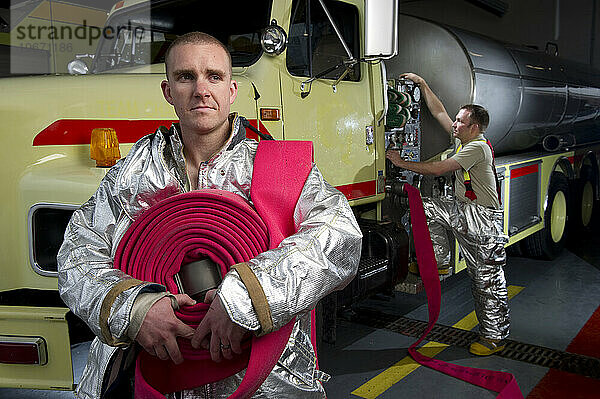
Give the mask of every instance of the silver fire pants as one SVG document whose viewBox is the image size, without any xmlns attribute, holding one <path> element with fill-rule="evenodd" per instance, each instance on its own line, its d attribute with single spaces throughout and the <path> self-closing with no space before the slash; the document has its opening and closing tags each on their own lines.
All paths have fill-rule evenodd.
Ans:
<svg viewBox="0 0 600 399">
<path fill-rule="evenodd" d="M 509 239 L 503 232 L 503 211 L 489 208 L 472 203 L 466 203 L 450 198 L 424 198 L 423 203 L 436 258 L 439 268 L 450 266 L 451 253 L 448 239 L 447 230 L 451 230 L 457 240 L 466 263 L 471 282 L 471 288 L 475 306 L 475 310 L 479 323 L 480 336 L 491 339 L 502 339 L 508 336 L 510 323 L 506 282 L 503 269 L 506 261 L 505 245 Z"/>
</svg>

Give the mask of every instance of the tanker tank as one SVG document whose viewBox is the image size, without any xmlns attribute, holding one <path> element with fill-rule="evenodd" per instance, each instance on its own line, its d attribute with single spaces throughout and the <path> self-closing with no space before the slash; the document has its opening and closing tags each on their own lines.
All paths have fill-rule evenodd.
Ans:
<svg viewBox="0 0 600 399">
<path fill-rule="evenodd" d="M 424 78 L 441 100 L 452 118 L 461 106 L 468 103 L 475 103 L 486 107 L 490 114 L 490 124 L 485 135 L 493 144 L 497 154 L 521 152 L 545 144 L 546 150 L 557 150 L 564 146 L 580 145 L 600 140 L 600 72 L 586 65 L 573 62 L 527 47 L 508 44 L 477 34 L 407 15 L 399 15 L 399 47 L 398 56 L 386 61 L 387 78 L 397 78 L 402 72 L 415 72 Z M 425 107 L 423 107 L 422 128 L 427 138 L 427 146 L 421 149 L 421 159 L 429 159 L 447 148 L 450 143 L 449 137 L 439 126 Z"/>
</svg>

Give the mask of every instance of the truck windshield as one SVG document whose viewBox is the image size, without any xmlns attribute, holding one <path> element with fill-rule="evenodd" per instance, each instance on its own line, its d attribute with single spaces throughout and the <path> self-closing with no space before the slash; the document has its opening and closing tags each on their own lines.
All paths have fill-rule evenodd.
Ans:
<svg viewBox="0 0 600 399">
<path fill-rule="evenodd" d="M 260 31 L 269 25 L 271 1 L 250 1 L 242 2 L 230 0 L 221 0 L 217 5 L 205 2 L 176 0 L 178 1 L 146 1 L 115 11 L 103 29 L 101 40 L 93 60 L 91 73 L 117 72 L 121 69 L 153 64 L 163 63 L 166 49 L 176 36 L 192 31 L 201 31 L 213 35 L 225 44 L 231 53 L 233 66 L 248 66 L 257 61 L 261 54 Z"/>
</svg>

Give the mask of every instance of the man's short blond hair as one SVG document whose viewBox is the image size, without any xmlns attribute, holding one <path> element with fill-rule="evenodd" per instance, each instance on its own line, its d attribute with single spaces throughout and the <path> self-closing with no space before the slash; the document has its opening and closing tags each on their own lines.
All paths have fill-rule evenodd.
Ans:
<svg viewBox="0 0 600 399">
<path fill-rule="evenodd" d="M 167 78 L 168 80 L 168 59 L 171 52 L 175 47 L 186 44 L 199 44 L 206 45 L 208 44 L 217 46 L 222 48 L 226 54 L 228 59 L 229 68 L 228 69 L 231 78 L 232 72 L 232 62 L 231 55 L 228 49 L 221 41 L 214 37 L 206 33 L 202 32 L 194 31 L 178 36 L 169 46 L 165 54 L 165 65 Z"/>
</svg>

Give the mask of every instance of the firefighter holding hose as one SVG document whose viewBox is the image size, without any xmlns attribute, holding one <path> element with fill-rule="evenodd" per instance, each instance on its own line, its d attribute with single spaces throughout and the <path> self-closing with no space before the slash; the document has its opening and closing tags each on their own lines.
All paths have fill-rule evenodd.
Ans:
<svg viewBox="0 0 600 399">
<path fill-rule="evenodd" d="M 237 84 L 232 78 L 231 57 L 224 44 L 204 33 L 194 32 L 179 37 L 172 43 L 165 57 L 167 79 L 161 83 L 163 95 L 179 117 L 179 123 L 141 138 L 125 157 L 109 170 L 96 193 L 73 214 L 58 255 L 60 295 L 72 311 L 87 323 L 96 336 L 90 348 L 87 364 L 77 390 L 78 398 L 131 398 L 131 369 L 136 347 L 157 358 L 179 364 L 184 361 L 177 339 L 189 339 L 194 348 L 208 350 L 216 368 L 220 362 L 240 356 L 242 340 L 248 335 L 259 335 L 279 329 L 295 317 L 295 323 L 282 356 L 252 397 L 324 398 L 322 382 L 327 376 L 315 368 L 315 356 L 311 341 L 311 323 L 309 311 L 326 295 L 345 286 L 355 275 L 360 257 L 362 235 L 346 198 L 326 182 L 313 163 L 296 204 L 294 221 L 297 231 L 276 247 L 260 254 L 245 264 L 243 273 L 230 269 L 216 290 L 207 291 L 205 302 L 211 306 L 196 330 L 175 317 L 174 309 L 196 303 L 186 294 L 168 294 L 164 285 L 134 279 L 113 267 L 115 249 L 136 217 L 162 199 L 197 189 L 216 189 L 232 192 L 249 201 L 257 142 L 247 139 L 241 117 L 229 110 L 237 95 Z M 244 373 L 240 372 L 208 385 L 168 393 L 168 397 L 187 398 L 226 398 L 239 386 Z M 249 280 L 253 280 L 253 289 L 248 289 Z"/>
</svg>

